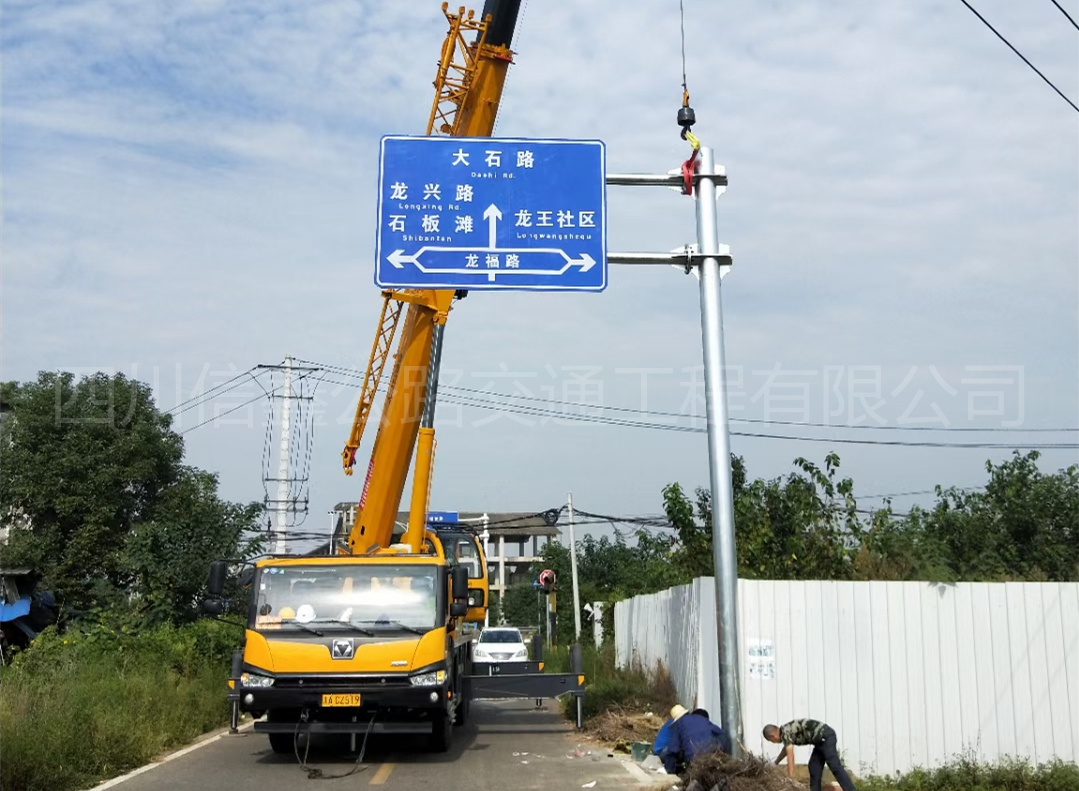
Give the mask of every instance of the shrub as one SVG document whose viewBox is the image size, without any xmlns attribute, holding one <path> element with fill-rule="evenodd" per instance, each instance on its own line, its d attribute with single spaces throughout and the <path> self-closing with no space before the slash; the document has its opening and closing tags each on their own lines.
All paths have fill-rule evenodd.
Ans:
<svg viewBox="0 0 1079 791">
<path fill-rule="evenodd" d="M 48 628 L 4 670 L 3 694 L 0 698 L 0 734 L 3 744 L 1 791 L 63 791 L 85 787 L 143 764 L 165 750 L 180 745 L 227 721 L 226 683 L 231 653 L 239 638 L 237 629 L 206 619 L 179 628 L 166 626 L 144 631 L 128 624 L 100 624 L 59 634 Z"/>
<path fill-rule="evenodd" d="M 601 649 L 591 645 L 582 645 L 586 690 L 584 708 L 585 719 L 617 707 L 639 709 L 653 709 L 660 712 L 666 711 L 674 704 L 676 696 L 673 682 L 665 667 L 658 665 L 650 673 L 639 667 L 620 669 L 615 666 L 615 653 L 613 645 L 606 643 Z M 569 647 L 556 647 L 545 655 L 547 672 L 570 672 Z M 562 708 L 568 717 L 575 718 L 576 708 L 573 697 L 562 698 Z"/>
<path fill-rule="evenodd" d="M 871 777 L 860 781 L 859 788 L 868 791 L 1073 791 L 1079 788 L 1079 768 L 1076 764 L 1054 761 L 1035 766 L 1026 761 L 1015 759 L 1005 759 L 993 764 L 979 763 L 970 755 L 958 757 L 950 763 L 933 770 L 917 769 L 895 778 Z"/>
</svg>

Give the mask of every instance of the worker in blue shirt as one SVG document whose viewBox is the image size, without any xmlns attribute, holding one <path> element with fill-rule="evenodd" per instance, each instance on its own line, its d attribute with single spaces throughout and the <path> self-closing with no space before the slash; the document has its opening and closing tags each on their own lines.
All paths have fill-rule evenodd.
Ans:
<svg viewBox="0 0 1079 791">
<path fill-rule="evenodd" d="M 653 752 L 661 761 L 665 760 L 668 746 L 671 735 L 671 727 L 673 724 L 673 719 L 669 718 L 661 727 L 653 743 Z"/>
<path fill-rule="evenodd" d="M 683 706 L 677 705 L 672 708 L 670 713 L 672 721 L 669 740 L 666 746 L 666 754 L 663 758 L 665 770 L 670 774 L 676 774 L 679 766 L 690 764 L 697 755 L 718 750 L 729 753 L 731 748 L 729 737 L 721 728 L 710 721 L 707 710 L 699 709 L 689 712 Z"/>
</svg>

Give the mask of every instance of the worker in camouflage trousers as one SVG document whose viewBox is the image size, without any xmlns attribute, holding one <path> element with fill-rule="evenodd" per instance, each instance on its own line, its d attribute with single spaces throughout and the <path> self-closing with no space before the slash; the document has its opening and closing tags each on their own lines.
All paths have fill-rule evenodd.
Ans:
<svg viewBox="0 0 1079 791">
<path fill-rule="evenodd" d="M 856 791 L 855 787 L 842 764 L 837 751 L 836 731 L 823 722 L 811 719 L 792 720 L 781 727 L 770 723 L 763 730 L 764 738 L 773 743 L 781 743 L 787 747 L 798 745 L 812 745 L 814 749 L 808 763 L 811 791 L 820 791 L 823 769 L 826 763 L 836 780 L 844 791 Z M 786 756 L 786 749 L 775 760 L 776 765 Z"/>
</svg>

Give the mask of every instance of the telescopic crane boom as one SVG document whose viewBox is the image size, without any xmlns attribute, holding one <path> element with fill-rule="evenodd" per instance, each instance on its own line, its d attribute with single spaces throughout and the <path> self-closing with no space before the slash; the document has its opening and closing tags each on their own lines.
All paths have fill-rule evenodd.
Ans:
<svg viewBox="0 0 1079 791">
<path fill-rule="evenodd" d="M 350 436 L 342 453 L 344 471 L 351 476 L 355 458 L 396 334 L 400 333 L 378 431 L 374 442 L 356 519 L 347 541 L 350 553 L 362 553 L 390 545 L 409 467 L 417 447 L 409 523 L 404 540 L 416 552 L 423 547 L 434 444 L 433 423 L 442 340 L 453 297 L 465 294 L 446 290 L 404 289 L 383 292 L 384 301 Z M 485 138 L 492 133 L 508 68 L 513 59 L 510 47 L 521 0 L 487 0 L 480 18 L 462 8 L 450 14 L 447 2 L 441 6 L 449 24 L 434 84 L 436 92 L 425 134 Z"/>
</svg>

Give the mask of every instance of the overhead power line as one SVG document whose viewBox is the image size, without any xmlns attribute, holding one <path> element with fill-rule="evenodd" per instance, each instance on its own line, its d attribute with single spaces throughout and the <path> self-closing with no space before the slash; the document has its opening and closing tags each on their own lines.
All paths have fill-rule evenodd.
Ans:
<svg viewBox="0 0 1079 791">
<path fill-rule="evenodd" d="M 1052 428 L 1042 427 L 1030 428 L 1008 427 L 949 427 L 858 425 L 744 418 L 731 417 L 731 422 L 813 428 L 888 431 L 990 433 L 1079 433 L 1079 428 L 1066 427 Z M 440 383 L 439 388 L 440 392 L 448 390 L 486 396 L 490 399 L 499 399 L 534 402 L 543 404 L 660 417 L 694 420 L 703 420 L 706 416 L 664 411 L 565 401 L 554 399 L 495 392 Z M 348 375 L 360 380 L 359 375 L 346 369 L 334 368 L 339 375 Z M 557 412 L 558 417 L 572 417 L 573 413 Z M 341 386 L 351 386 L 346 382 L 332 381 Z M 692 430 L 687 426 L 676 430 Z M 530 409 L 539 409 L 539 407 L 526 407 Z"/>
<path fill-rule="evenodd" d="M 985 432 L 1028 433 L 1058 433 L 1079 432 L 1079 428 L 1031 428 L 1027 429 L 1015 427 L 957 427 L 953 428 L 918 426 L 863 425 L 835 424 L 804 421 L 791 421 L 730 417 L 729 421 L 738 423 L 836 429 L 891 431 L 909 431 L 922 432 L 931 431 L 979 433 Z M 439 389 L 465 392 L 502 398 L 558 405 L 659 417 L 669 417 L 702 420 L 707 418 L 703 415 L 691 415 L 680 413 L 574 402 L 502 393 L 450 385 L 439 384 Z"/>
<path fill-rule="evenodd" d="M 569 413 L 524 404 L 500 403 L 445 392 L 439 400 L 443 402 L 472 408 L 506 412 L 533 417 L 540 417 L 621 427 L 638 428 L 685 433 L 706 433 L 706 427 L 676 425 L 607 417 L 602 415 L 588 415 Z M 904 447 L 966 448 L 971 449 L 1042 450 L 1079 449 L 1079 443 L 1070 442 L 1048 443 L 1015 443 L 971 442 L 960 443 L 939 441 L 893 440 L 878 440 L 853 438 L 797 436 L 759 432 L 747 432 L 732 430 L 729 435 L 740 437 L 834 444 Z M 326 383 L 347 386 L 351 384 L 326 378 Z"/>
<path fill-rule="evenodd" d="M 1060 4 L 1057 0 L 1051 0 L 1053 3 L 1076 29 L 1079 30 L 1079 25 L 1076 21 Z"/>
<path fill-rule="evenodd" d="M 838 444 L 907 447 L 970 448 L 991 449 L 1079 449 L 1079 443 L 1070 442 L 1052 443 L 1015 443 L 969 442 L 962 443 L 921 440 L 888 440 L 834 437 L 814 437 L 731 430 L 730 435 L 739 437 Z M 707 433 L 705 427 L 683 426 L 613 418 L 597 415 L 586 415 L 567 413 L 519 404 L 493 404 L 489 402 L 446 393 L 444 401 L 474 408 L 494 409 L 528 416 L 545 417 L 615 426 L 692 433 Z"/>
<path fill-rule="evenodd" d="M 257 365 L 243 372 L 239 373 L 222 383 L 186 400 L 167 410 L 167 414 L 178 415 L 197 407 L 247 383 L 245 380 L 249 375 L 254 382 L 259 378 L 264 372 L 263 370 L 256 374 L 251 373 L 256 370 Z"/>
<path fill-rule="evenodd" d="M 223 412 L 212 416 L 189 428 L 179 432 L 182 435 L 192 431 L 227 416 L 260 400 L 271 396 L 278 391 L 283 389 L 283 384 L 266 392 L 246 401 Z M 312 371 L 298 375 L 296 383 L 310 376 L 316 372 Z"/>
<path fill-rule="evenodd" d="M 900 497 L 924 495 L 937 493 L 936 489 L 923 490 L 893 493 L 861 495 L 857 495 L 857 499 L 861 500 L 868 499 L 887 499 Z M 984 491 L 984 487 L 941 487 L 941 492 L 945 494 L 950 491 L 969 492 Z"/>
<path fill-rule="evenodd" d="M 942 427 L 924 426 L 858 425 L 730 417 L 729 422 L 753 424 L 866 431 L 995 433 L 1079 433 L 1079 427 L 1038 427 L 1032 428 L 1010 427 Z M 647 410 L 630 407 L 584 403 L 506 393 L 497 393 L 490 391 L 439 382 L 439 392 L 450 391 L 461 392 L 495 398 L 612 412 L 658 417 L 670 417 L 678 419 L 704 420 L 706 416 L 655 410 Z M 362 381 L 363 374 L 341 367 L 304 360 L 302 362 L 323 367 L 339 375 L 345 375 Z M 351 386 L 344 382 L 332 382 L 342 386 Z"/>
<path fill-rule="evenodd" d="M 970 11 L 1004 43 L 1025 63 L 1048 85 L 1079 114 L 1079 107 L 1070 99 L 1013 45 L 999 32 L 966 0 L 960 0 Z"/>
</svg>

